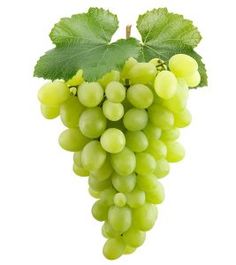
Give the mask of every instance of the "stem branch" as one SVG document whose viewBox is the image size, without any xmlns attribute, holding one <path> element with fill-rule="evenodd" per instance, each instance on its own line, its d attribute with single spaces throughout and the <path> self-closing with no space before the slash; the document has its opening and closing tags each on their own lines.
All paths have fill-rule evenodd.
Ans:
<svg viewBox="0 0 236 265">
<path fill-rule="evenodd" d="M 132 25 L 127 25 L 126 28 L 126 39 L 130 38 L 131 34 L 131 29 Z"/>
</svg>

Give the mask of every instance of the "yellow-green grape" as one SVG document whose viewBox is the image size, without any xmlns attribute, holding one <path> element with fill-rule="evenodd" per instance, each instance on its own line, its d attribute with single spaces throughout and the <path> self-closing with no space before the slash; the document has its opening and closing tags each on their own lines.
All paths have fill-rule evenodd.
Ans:
<svg viewBox="0 0 236 265">
<path fill-rule="evenodd" d="M 103 253 L 106 258 L 110 260 L 114 260 L 120 257 L 124 252 L 126 247 L 125 244 L 122 239 L 116 238 L 112 238 L 107 240 L 103 248 Z"/>
<path fill-rule="evenodd" d="M 59 116 L 60 111 L 60 107 L 58 106 L 52 106 L 41 104 L 41 112 L 43 116 L 47 119 L 53 119 Z"/>
<path fill-rule="evenodd" d="M 89 107 L 95 107 L 100 104 L 103 98 L 104 94 L 104 92 L 102 86 L 97 82 L 85 82 L 81 84 L 78 89 L 78 97 L 80 101 L 84 106 Z"/>
<path fill-rule="evenodd" d="M 66 127 L 70 128 L 74 128 L 78 127 L 79 123 L 79 118 L 84 109 L 84 107 L 79 101 L 77 97 L 73 96 L 71 96 L 68 100 L 63 103 L 60 108 L 60 116 L 63 123 Z"/>
<path fill-rule="evenodd" d="M 125 135 L 126 139 L 126 146 L 131 150 L 134 152 L 143 152 L 148 146 L 148 140 L 145 134 L 141 131 L 136 131 L 132 132 L 128 131 Z"/>
<path fill-rule="evenodd" d="M 151 63 L 136 63 L 138 64 L 134 64 L 132 68 L 130 70 L 128 74 L 128 78 L 129 78 L 132 84 L 147 84 L 153 82 L 154 79 L 157 73 L 156 67 Z"/>
<path fill-rule="evenodd" d="M 167 150 L 166 146 L 163 141 L 159 140 L 156 140 L 151 138 L 150 140 L 149 138 L 149 145 L 147 149 L 145 150 L 146 152 L 151 154 L 156 160 L 163 158 L 165 158 L 167 154 Z"/>
<path fill-rule="evenodd" d="M 168 99 L 172 98 L 175 94 L 177 89 L 177 80 L 175 76 L 172 72 L 165 70 L 163 71 L 161 71 L 156 77 L 154 83 L 154 87 L 155 91 L 159 97 L 164 99 Z"/>
<path fill-rule="evenodd" d="M 150 123 L 148 123 L 148 125 L 144 128 L 143 132 L 144 132 L 148 139 L 154 139 L 156 140 L 160 138 L 162 133 L 161 129 L 157 127 Z"/>
<path fill-rule="evenodd" d="M 110 158 L 108 155 L 105 161 L 101 167 L 97 170 L 90 172 L 90 176 L 94 177 L 95 178 L 100 181 L 102 181 L 109 178 L 111 175 L 113 171 L 113 169 L 110 162 Z"/>
<path fill-rule="evenodd" d="M 126 95 L 126 90 L 122 83 L 121 83 L 117 81 L 112 81 L 106 86 L 105 93 L 106 96 L 109 101 L 115 103 L 119 103 L 123 101 L 125 99 Z"/>
<path fill-rule="evenodd" d="M 143 152 L 136 154 L 136 166 L 135 171 L 139 174 L 146 174 L 144 175 L 151 174 L 153 172 L 156 167 L 156 163 L 155 159 L 151 154 Z"/>
<path fill-rule="evenodd" d="M 111 154 L 111 163 L 115 171 L 120 175 L 127 176 L 134 172 L 136 165 L 136 161 L 135 154 L 126 147 L 122 150 L 122 151 L 116 154 Z"/>
<path fill-rule="evenodd" d="M 168 142 L 166 143 L 167 151 L 167 155 L 166 157 L 167 161 L 172 162 L 176 162 L 180 161 L 184 158 L 185 154 L 185 151 L 183 146 L 178 142 Z"/>
<path fill-rule="evenodd" d="M 118 129 L 114 128 L 109 128 L 103 133 L 100 139 L 101 144 L 104 150 L 110 153 L 114 153 L 113 154 L 121 152 L 125 146 L 126 140 L 124 135 L 122 131 Z"/>
<path fill-rule="evenodd" d="M 169 67 L 172 72 L 178 77 L 184 77 L 192 75 L 192 74 L 198 70 L 198 64 L 195 59 L 188 55 L 184 54 L 177 54 L 173 56 L 172 56 L 169 61 Z"/>
<path fill-rule="evenodd" d="M 155 104 L 148 108 L 148 112 L 150 120 L 154 125 L 163 130 L 166 130 L 172 128 L 174 124 L 174 117 L 172 112 L 171 112 L 167 109 L 159 105 Z"/>
<path fill-rule="evenodd" d="M 170 166 L 167 160 L 165 159 L 160 159 L 156 161 L 156 167 L 153 174 L 158 178 L 162 178 L 168 175 L 168 174 L 170 170 Z"/>
<path fill-rule="evenodd" d="M 144 85 L 140 84 L 137 84 L 130 87 L 129 88 L 127 92 L 127 98 L 132 105 L 137 108 L 141 108 L 142 109 L 147 108 L 152 104 L 153 100 L 153 94 L 150 88 Z"/>
<path fill-rule="evenodd" d="M 132 227 L 128 231 L 124 233 L 122 237 L 125 243 L 129 246 L 136 248 L 140 246 L 144 243 L 146 237 L 146 233 L 137 229 Z"/>
<path fill-rule="evenodd" d="M 152 190 L 146 192 L 146 201 L 153 204 L 159 204 L 163 202 L 165 198 L 164 188 L 162 184 L 158 181 L 157 180 L 155 188 Z"/>
<path fill-rule="evenodd" d="M 62 148 L 68 151 L 72 151 L 73 152 L 82 150 L 84 146 L 88 143 L 89 139 L 84 136 L 81 132 L 79 128 L 71 128 L 62 132 L 59 137 L 59 143 Z"/>
<path fill-rule="evenodd" d="M 100 192 L 98 191 L 96 191 L 89 187 L 88 192 L 89 190 L 89 193 L 93 198 L 98 199 L 100 196 Z"/>
<path fill-rule="evenodd" d="M 115 189 L 120 192 L 123 193 L 128 193 L 132 191 L 135 187 L 136 183 L 136 176 L 135 174 L 127 175 L 122 176 L 117 174 L 118 173 L 113 173 L 112 178 L 112 183 Z"/>
<path fill-rule="evenodd" d="M 135 253 L 136 248 L 132 247 L 127 245 L 125 249 L 123 254 L 125 255 L 132 254 L 134 251 Z"/>
<path fill-rule="evenodd" d="M 89 174 L 89 172 L 85 169 L 82 167 L 81 167 L 74 163 L 73 166 L 73 170 L 76 175 L 83 177 L 87 177 Z"/>
<path fill-rule="evenodd" d="M 111 183 L 110 179 L 108 179 L 101 181 L 91 176 L 90 175 L 88 179 L 89 187 L 95 191 L 101 192 L 105 190 L 109 188 L 111 184 Z M 101 200 L 105 202 L 107 201 L 105 200 Z M 101 194 L 100 192 L 100 197 L 101 195 Z"/>
<path fill-rule="evenodd" d="M 98 107 L 94 107 L 96 108 L 91 108 L 87 109 L 81 114 L 79 122 L 79 127 L 81 131 L 86 137 L 91 138 L 98 138 L 103 133 L 106 128 L 107 122 L 105 116 L 104 117 L 102 110 Z"/>
<path fill-rule="evenodd" d="M 155 175 L 149 174 L 151 175 L 137 175 L 137 185 L 139 188 L 141 190 L 146 192 L 155 189 L 157 183 L 157 179 Z"/>
<path fill-rule="evenodd" d="M 192 87 L 196 87 L 200 84 L 201 80 L 201 76 L 199 72 L 200 71 L 197 71 L 195 72 L 189 76 L 184 77 L 184 79 L 189 87 L 194 88 Z"/>
<path fill-rule="evenodd" d="M 120 236 L 120 233 L 114 230 L 111 226 L 107 221 L 105 221 L 102 227 L 102 233 L 104 237 L 109 238 L 116 238 Z"/>
<path fill-rule="evenodd" d="M 103 104 L 103 105 L 102 109 L 105 117 L 109 120 L 113 121 L 117 121 L 121 119 L 123 117 L 124 113 L 124 108 L 122 104 L 120 103 L 115 103 L 108 101 L 110 100 L 105 100 Z"/>
<path fill-rule="evenodd" d="M 100 199 L 104 201 L 109 205 L 113 205 L 114 201 L 114 199 L 113 201 L 115 194 L 116 196 L 117 191 L 110 185 L 109 187 L 100 192 Z M 111 184 L 110 181 L 109 184 Z"/>
<path fill-rule="evenodd" d="M 123 193 L 119 193 L 115 194 L 113 201 L 114 199 L 114 205 L 118 207 L 124 207 L 126 205 L 127 201 L 126 195 Z"/>
<path fill-rule="evenodd" d="M 175 126 L 179 128 L 183 128 L 187 126 L 191 123 L 192 119 L 191 113 L 187 110 L 189 109 L 185 109 L 180 112 L 174 114 L 175 122 Z"/>
<path fill-rule="evenodd" d="M 167 67 L 164 61 L 158 58 L 154 58 L 150 60 L 149 63 L 152 63 L 156 68 L 158 73 L 159 72 L 165 70 L 167 70 Z"/>
<path fill-rule="evenodd" d="M 138 63 L 137 60 L 132 57 L 130 57 L 125 63 L 121 72 L 121 78 L 124 79 L 128 79 L 129 75 L 128 77 L 131 68 Z"/>
<path fill-rule="evenodd" d="M 77 86 L 81 84 L 81 82 L 82 84 L 84 80 L 83 77 L 83 70 L 79 69 L 81 70 L 78 70 L 76 74 L 70 79 L 66 82 L 68 86 Z"/>
<path fill-rule="evenodd" d="M 122 233 L 126 231 L 130 228 L 132 221 L 132 213 L 130 208 L 128 207 L 123 207 L 111 206 L 108 213 L 108 221 L 111 226 L 114 230 L 119 232 Z"/>
<path fill-rule="evenodd" d="M 137 188 L 134 189 L 134 190 L 129 193 L 126 194 L 127 200 L 127 204 L 132 208 L 137 208 L 145 204 L 145 192 Z"/>
<path fill-rule="evenodd" d="M 90 171 L 94 171 L 99 169 L 102 166 L 106 159 L 106 153 L 102 147 L 99 141 L 94 140 L 87 144 L 83 149 L 81 155 L 81 161 L 84 168 Z"/>
<path fill-rule="evenodd" d="M 117 83 L 120 79 L 120 72 L 113 70 L 112 71 L 107 73 L 100 79 L 98 81 L 102 86 L 103 87 L 105 88 L 109 83 L 113 81 L 117 81 Z"/>
<path fill-rule="evenodd" d="M 94 204 L 92 208 L 92 214 L 94 218 L 98 221 L 105 221 L 107 219 L 109 207 L 106 203 L 107 202 L 105 202 L 101 200 L 97 200 Z"/>
<path fill-rule="evenodd" d="M 81 151 L 77 152 L 74 152 L 73 156 L 73 160 L 75 164 L 79 167 L 82 167 L 81 158 Z"/>
<path fill-rule="evenodd" d="M 125 128 L 130 131 L 137 131 L 141 130 L 145 128 L 148 122 L 148 115 L 146 111 L 142 109 L 133 108 L 129 110 L 128 110 L 124 116 L 123 121 Z"/>
<path fill-rule="evenodd" d="M 171 129 L 162 131 L 161 138 L 159 138 L 163 141 L 173 141 L 179 138 L 180 134 L 180 130 L 177 128 L 173 128 Z"/>
<path fill-rule="evenodd" d="M 38 98 L 41 103 L 45 105 L 54 106 L 58 106 L 69 98 L 70 94 L 69 89 L 65 83 L 57 80 L 52 82 L 47 83 L 41 87 L 38 93 Z"/>
<path fill-rule="evenodd" d="M 189 90 L 186 83 L 183 79 L 179 79 L 178 82 L 177 90 L 175 95 L 170 99 L 163 101 L 162 104 L 171 111 L 174 112 L 178 112 L 182 110 L 186 107 L 188 98 Z"/>
<path fill-rule="evenodd" d="M 142 206 L 133 210 L 133 226 L 142 231 L 147 231 L 151 229 L 154 225 L 158 214 L 156 206 L 152 205 L 154 204 L 147 203 Z"/>
</svg>

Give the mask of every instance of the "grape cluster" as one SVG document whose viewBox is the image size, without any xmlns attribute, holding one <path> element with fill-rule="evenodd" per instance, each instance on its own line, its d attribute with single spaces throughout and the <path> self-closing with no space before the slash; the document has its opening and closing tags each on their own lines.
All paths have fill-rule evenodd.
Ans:
<svg viewBox="0 0 236 265">
<path fill-rule="evenodd" d="M 113 71 L 106 74 L 96 82 L 86 82 L 83 77 L 83 71 L 79 70 L 73 78 L 66 82 L 57 80 L 46 84 L 39 90 L 38 96 L 41 103 L 41 110 L 44 117 L 50 119 L 60 116 L 63 123 L 67 128 L 59 137 L 59 143 L 63 149 L 74 152 L 74 160 L 73 171 L 80 176 L 88 176 L 89 191 L 92 196 L 97 199 L 92 208 L 92 214 L 96 220 L 103 222 L 102 233 L 107 240 L 103 249 L 104 256 L 109 259 L 116 259 L 122 255 L 131 253 L 144 243 L 146 234 L 154 225 L 158 214 L 156 204 L 160 204 L 164 199 L 164 191 L 160 179 L 166 176 L 169 172 L 169 162 L 177 162 L 183 159 L 185 152 L 183 147 L 177 140 L 180 134 L 179 129 L 188 126 L 191 121 L 191 115 L 186 107 L 189 87 L 196 87 L 200 81 L 197 62 L 190 56 L 182 54 L 177 54 L 170 58 L 168 64 L 158 59 L 153 59 L 149 62 L 138 62 L 132 58 L 127 60 L 121 72 Z"/>
</svg>

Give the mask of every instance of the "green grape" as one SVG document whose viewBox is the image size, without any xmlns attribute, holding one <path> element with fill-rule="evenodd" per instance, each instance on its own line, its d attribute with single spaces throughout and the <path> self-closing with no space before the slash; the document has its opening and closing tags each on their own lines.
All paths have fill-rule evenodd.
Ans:
<svg viewBox="0 0 236 265">
<path fill-rule="evenodd" d="M 151 154 L 156 160 L 163 158 L 165 158 L 167 154 L 167 149 L 165 145 L 162 140 L 149 139 L 149 145 L 147 149 L 145 150 L 146 152 Z"/>
<path fill-rule="evenodd" d="M 169 67 L 172 72 L 178 77 L 184 77 L 192 75 L 192 74 L 198 70 L 198 64 L 195 59 L 188 55 L 184 54 L 177 54 L 173 56 L 172 56 L 169 61 Z"/>
<path fill-rule="evenodd" d="M 126 194 L 127 198 L 127 204 L 132 208 L 137 208 L 145 204 L 145 192 L 137 188 L 134 189 L 134 190 L 129 193 Z"/>
<path fill-rule="evenodd" d="M 126 140 L 124 135 L 122 131 L 118 129 L 114 128 L 109 128 L 103 133 L 100 139 L 101 144 L 104 150 L 110 153 L 114 153 L 113 154 L 121 152 L 125 146 Z"/>
<path fill-rule="evenodd" d="M 130 70 L 128 74 L 128 79 L 130 79 L 131 83 L 134 84 L 147 84 L 153 82 L 154 79 L 157 73 L 156 67 L 151 63 L 136 63 L 138 64 L 134 64 L 132 68 Z"/>
<path fill-rule="evenodd" d="M 82 84 L 84 80 L 83 77 L 83 70 L 79 69 L 81 70 L 78 70 L 76 74 L 70 79 L 66 82 L 68 86 L 77 86 L 81 84 L 81 82 Z"/>
<path fill-rule="evenodd" d="M 187 103 L 188 96 L 189 90 L 186 83 L 183 79 L 179 79 L 178 81 L 178 85 L 176 93 L 172 98 L 167 100 L 163 101 L 163 105 L 171 111 L 174 112 L 178 112 L 182 110 L 186 107 Z"/>
<path fill-rule="evenodd" d="M 59 116 L 60 111 L 60 107 L 58 106 L 52 106 L 41 104 L 41 112 L 43 116 L 47 119 L 53 119 Z"/>
<path fill-rule="evenodd" d="M 91 138 L 98 138 L 104 131 L 106 127 L 107 123 L 102 111 L 99 107 L 94 107 L 96 108 L 91 108 L 87 109 L 81 114 L 79 122 L 79 126 L 81 131 L 86 137 Z"/>
<path fill-rule="evenodd" d="M 123 101 L 125 99 L 126 95 L 126 90 L 122 83 L 121 83 L 117 81 L 112 81 L 106 86 L 105 93 L 106 96 L 109 101 L 115 103 L 119 103 Z"/>
<path fill-rule="evenodd" d="M 192 119 L 191 113 L 186 109 L 185 109 L 180 112 L 174 114 L 175 122 L 175 126 L 179 128 L 183 128 L 187 126 L 191 123 Z"/>
<path fill-rule="evenodd" d="M 166 176 L 166 174 L 167 176 L 170 170 L 170 166 L 167 160 L 165 159 L 160 159 L 156 161 L 156 167 L 153 174 L 158 178 L 162 178 Z"/>
<path fill-rule="evenodd" d="M 159 97 L 164 99 L 168 99 L 172 98 L 175 94 L 177 89 L 177 80 L 175 76 L 172 72 L 165 70 L 159 73 L 155 79 L 154 86 L 155 91 Z"/>
<path fill-rule="evenodd" d="M 94 171 L 90 172 L 90 176 L 94 177 L 95 178 L 100 181 L 102 181 L 108 179 L 111 175 L 113 171 L 113 169 L 111 165 L 109 156 L 108 155 L 105 161 L 102 166 L 98 169 Z"/>
<path fill-rule="evenodd" d="M 124 207 L 126 205 L 127 201 L 126 195 L 123 193 L 119 193 L 115 194 L 113 201 L 114 199 L 114 205 L 118 207 Z"/>
<path fill-rule="evenodd" d="M 60 134 L 59 139 L 59 143 L 62 148 L 68 151 L 78 151 L 82 150 L 84 146 L 88 143 L 89 139 L 84 136 L 79 129 L 80 128 L 69 128 L 71 129 L 67 129 Z"/>
<path fill-rule="evenodd" d="M 78 97 L 80 101 L 84 106 L 89 107 L 95 107 L 100 104 L 103 98 L 104 94 L 103 88 L 101 86 L 98 82 L 85 82 L 81 84 L 78 89 Z"/>
<path fill-rule="evenodd" d="M 171 112 L 167 109 L 159 105 L 155 104 L 150 107 L 149 106 L 148 112 L 150 120 L 153 124 L 154 125 L 163 130 L 166 130 L 172 128 L 174 124 L 174 117 L 172 112 Z"/>
<path fill-rule="evenodd" d="M 82 166 L 81 157 L 81 151 L 77 152 L 76 151 L 73 155 L 73 160 L 75 164 L 79 167 L 84 167 Z"/>
<path fill-rule="evenodd" d="M 146 193 L 146 201 L 153 204 L 159 204 L 163 202 L 165 197 L 164 189 L 162 184 L 158 181 L 157 180 L 155 189 L 151 190 L 147 192 Z"/>
<path fill-rule="evenodd" d="M 156 139 L 156 140 L 160 138 L 162 133 L 161 129 L 157 127 L 150 123 L 148 123 L 148 125 L 144 128 L 143 132 L 144 132 L 148 139 Z"/>
<path fill-rule="evenodd" d="M 148 140 L 145 134 L 141 131 L 136 131 L 132 132 L 128 131 L 125 135 L 126 139 L 126 146 L 131 150 L 134 152 L 143 152 L 148 146 Z"/>
<path fill-rule="evenodd" d="M 93 198 L 98 199 L 100 196 L 100 192 L 98 191 L 96 191 L 89 187 L 88 192 L 89 190 L 89 193 Z"/>
<path fill-rule="evenodd" d="M 136 228 L 143 231 L 147 231 L 151 229 L 154 225 L 157 218 L 157 214 L 158 214 L 156 206 L 155 206 L 152 204 L 147 203 L 139 208 L 133 209 L 133 223 Z"/>
<path fill-rule="evenodd" d="M 162 131 L 161 138 L 159 138 L 163 141 L 173 141 L 178 139 L 180 135 L 180 130 L 177 128 L 173 128 L 171 129 Z"/>
<path fill-rule="evenodd" d="M 133 254 L 131 253 L 135 252 L 136 248 L 132 247 L 127 245 L 125 249 L 123 254 L 128 255 L 129 254 Z"/>
<path fill-rule="evenodd" d="M 176 162 L 180 161 L 184 158 L 185 154 L 185 151 L 182 145 L 178 142 L 168 142 L 166 143 L 167 151 L 167 158 L 166 156 L 167 161 L 172 162 Z"/>
<path fill-rule="evenodd" d="M 126 231 L 130 228 L 132 221 L 132 213 L 130 208 L 126 207 L 122 207 L 122 208 L 115 206 L 111 206 L 108 213 L 108 221 L 111 226 L 114 230 L 119 232 L 122 233 Z"/>
<path fill-rule="evenodd" d="M 167 70 L 167 66 L 166 66 L 164 61 L 158 58 L 154 58 L 150 60 L 149 63 L 151 63 L 156 67 L 157 71 L 158 74 L 160 71 Z"/>
<path fill-rule="evenodd" d="M 104 115 L 107 119 L 113 121 L 117 121 L 121 119 L 123 117 L 124 113 L 124 108 L 122 104 L 120 103 L 115 103 L 109 101 L 109 100 L 105 100 L 107 101 L 104 101 L 102 108 Z"/>
<path fill-rule="evenodd" d="M 128 110 L 124 116 L 123 121 L 125 128 L 130 131 L 137 131 L 141 130 L 145 128 L 148 122 L 148 115 L 146 111 L 142 109 L 133 108 L 129 110 Z"/>
<path fill-rule="evenodd" d="M 47 83 L 41 87 L 38 93 L 38 98 L 41 103 L 45 105 L 54 106 L 58 106 L 69 98 L 70 94 L 69 90 L 67 86 L 64 82 L 56 80 L 56 81 L 51 82 Z"/>
<path fill-rule="evenodd" d="M 135 154 L 126 147 L 122 150 L 122 151 L 116 154 L 111 154 L 111 163 L 115 171 L 120 175 L 127 176 L 131 174 L 135 169 L 136 163 Z"/>
<path fill-rule="evenodd" d="M 102 233 L 104 237 L 109 238 L 116 238 L 120 236 L 120 233 L 114 230 L 111 226 L 107 221 L 105 221 L 102 227 Z"/>
<path fill-rule="evenodd" d="M 83 112 L 84 108 L 80 102 L 79 101 L 77 97 L 73 96 L 71 96 L 68 100 L 63 103 L 60 108 L 60 116 L 63 123 L 66 127 L 70 128 L 74 128 L 78 127 L 79 123 L 79 119 L 82 112 Z"/>
<path fill-rule="evenodd" d="M 153 94 L 150 88 L 144 85 L 140 84 L 137 84 L 130 87 L 129 88 L 127 92 L 127 98 L 132 105 L 137 108 L 141 108 L 142 109 L 147 108 L 152 104 L 153 100 Z"/>
<path fill-rule="evenodd" d="M 100 192 L 100 199 L 104 201 L 109 205 L 113 205 L 114 201 L 114 199 L 113 201 L 115 194 L 116 196 L 117 191 L 110 185 L 110 187 L 109 187 L 104 190 Z M 110 181 L 109 184 L 111 184 Z"/>
<path fill-rule="evenodd" d="M 194 88 L 192 87 L 196 87 L 200 84 L 201 80 L 201 76 L 199 72 L 200 71 L 197 71 L 195 72 L 189 76 L 184 77 L 184 79 L 186 82 L 188 86 L 189 87 Z"/>
<path fill-rule="evenodd" d="M 88 183 L 89 183 L 89 187 L 95 191 L 96 191 L 100 192 L 105 190 L 110 187 L 111 183 L 111 181 L 112 180 L 108 179 L 102 181 L 98 180 L 95 178 L 91 176 L 89 176 Z M 105 201 L 104 199 L 103 201 Z M 101 194 L 100 195 L 101 197 Z"/>
<path fill-rule="evenodd" d="M 156 167 L 156 163 L 155 159 L 152 155 L 148 153 L 143 152 L 141 153 L 136 154 L 136 166 L 135 171 L 139 174 L 151 174 L 154 170 Z"/>
<path fill-rule="evenodd" d="M 110 260 L 113 260 L 119 258 L 124 252 L 126 247 L 124 243 L 121 239 L 117 238 L 110 238 L 112 239 L 108 239 L 105 244 L 103 249 L 103 253 L 106 258 Z"/>
<path fill-rule="evenodd" d="M 107 219 L 109 207 L 106 203 L 107 202 L 105 202 L 101 200 L 97 200 L 94 204 L 92 208 L 92 214 L 94 218 L 98 221 L 105 221 Z"/>
<path fill-rule="evenodd" d="M 112 71 L 107 73 L 100 79 L 97 81 L 105 88 L 110 82 L 115 81 L 119 82 L 120 78 L 120 72 L 113 70 Z"/>
<path fill-rule="evenodd" d="M 141 190 L 146 192 L 155 189 L 155 188 L 157 184 L 157 180 L 156 176 L 151 174 L 152 175 L 137 175 L 137 185 L 139 188 Z"/>
<path fill-rule="evenodd" d="M 138 63 L 137 60 L 131 57 L 125 62 L 125 63 L 122 70 L 121 75 L 122 79 L 128 79 L 128 76 L 131 68 Z"/>
<path fill-rule="evenodd" d="M 124 242 L 128 245 L 134 248 L 136 248 L 140 246 L 144 243 L 146 237 L 146 233 L 137 229 L 132 227 L 128 231 L 124 233 L 122 239 L 123 237 Z"/>
<path fill-rule="evenodd" d="M 99 141 L 94 140 L 87 144 L 83 149 L 81 155 L 81 161 L 84 168 L 90 171 L 94 171 L 99 169 L 102 166 L 106 159 L 106 153 L 103 149 Z"/>
<path fill-rule="evenodd" d="M 79 167 L 78 165 L 74 163 L 73 166 L 73 170 L 76 175 L 80 176 L 84 177 L 82 176 L 87 177 L 89 174 L 89 172 L 85 169 L 83 167 Z"/>
<path fill-rule="evenodd" d="M 112 178 L 112 183 L 116 190 L 120 191 L 118 192 L 126 193 L 131 192 L 134 188 L 136 184 L 136 175 L 134 174 L 121 176 L 115 173 L 113 173 Z"/>
</svg>

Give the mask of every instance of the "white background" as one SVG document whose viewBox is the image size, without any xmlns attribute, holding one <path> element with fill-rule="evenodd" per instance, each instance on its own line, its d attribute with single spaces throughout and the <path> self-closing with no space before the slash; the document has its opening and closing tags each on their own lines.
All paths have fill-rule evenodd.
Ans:
<svg viewBox="0 0 236 265">
<path fill-rule="evenodd" d="M 235 30 L 236 18 L 232 0 L 217 1 L 181 0 L 146 1 L 124 0 L 114 1 L 108 0 L 94 1 L 42 0 L 38 1 L 16 0 L 9 0 L 0 2 L 0 23 L 1 27 L 0 42 L 0 65 L 1 71 L 0 92 L 0 156 L 0 265 L 7 265 L 63 265 L 88 264 L 107 265 L 111 262 L 104 259 L 101 251 L 104 240 L 100 232 L 100 224 L 91 217 L 90 210 L 93 201 L 88 194 L 86 179 L 76 177 L 72 172 L 72 155 L 59 148 L 57 138 L 63 128 L 59 120 L 47 121 L 41 117 L 37 100 L 37 90 L 44 81 L 32 77 L 33 67 L 38 57 L 52 47 L 48 35 L 51 28 L 59 18 L 86 11 L 89 6 L 102 6 L 118 14 L 121 27 L 116 36 L 124 36 L 126 24 L 134 24 L 138 15 L 151 8 L 167 6 L 169 10 L 183 14 L 194 21 L 204 37 L 198 49 L 207 64 L 209 79 L 209 86 L 191 92 L 189 107 L 193 116 L 193 121 L 190 127 L 183 130 L 181 140 L 186 148 L 187 154 L 184 161 L 172 167 L 171 174 L 163 181 L 166 191 L 166 200 L 159 208 L 159 219 L 154 229 L 148 233 L 146 243 L 136 253 L 113 262 L 113 264 L 159 264 L 163 265 L 178 264 L 184 265 L 219 264 L 236 265 L 236 161 L 235 98 L 236 94 L 235 79 Z M 133 29 L 134 37 L 138 33 Z"/>
</svg>

